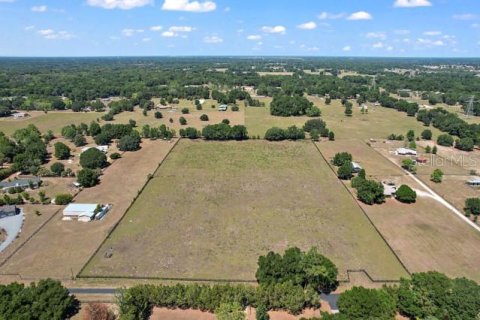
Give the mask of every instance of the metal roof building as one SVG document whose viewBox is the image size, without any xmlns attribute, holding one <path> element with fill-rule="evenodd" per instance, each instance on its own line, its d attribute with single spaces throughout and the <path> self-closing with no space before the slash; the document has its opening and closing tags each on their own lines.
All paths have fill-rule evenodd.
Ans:
<svg viewBox="0 0 480 320">
<path fill-rule="evenodd" d="M 63 211 L 63 220 L 76 220 L 80 221 L 85 222 L 91 221 L 94 217 L 96 213 L 95 212 L 98 206 L 97 204 L 82 204 L 72 203 L 67 206 Z"/>
</svg>

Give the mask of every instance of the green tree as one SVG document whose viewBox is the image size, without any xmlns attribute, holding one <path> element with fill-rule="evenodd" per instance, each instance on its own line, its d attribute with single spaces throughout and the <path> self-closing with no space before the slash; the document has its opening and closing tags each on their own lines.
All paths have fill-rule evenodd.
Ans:
<svg viewBox="0 0 480 320">
<path fill-rule="evenodd" d="M 353 287 L 352 289 L 348 290 L 341 294 L 338 300 L 338 307 L 341 315 L 346 316 L 347 319 L 354 320 L 370 319 L 385 320 L 392 320 L 395 318 L 396 310 L 396 299 L 393 297 L 383 289 L 368 289 L 361 287 Z"/>
<path fill-rule="evenodd" d="M 81 134 L 78 134 L 74 137 L 73 142 L 76 147 L 78 147 L 86 145 L 86 141 L 85 137 Z"/>
<path fill-rule="evenodd" d="M 269 317 L 268 311 L 265 305 L 263 304 L 261 304 L 257 306 L 256 311 L 256 320 L 270 320 L 270 315 Z"/>
<path fill-rule="evenodd" d="M 438 136 L 437 141 L 438 145 L 445 146 L 453 146 L 454 141 L 453 137 L 448 134 L 443 134 Z"/>
<path fill-rule="evenodd" d="M 189 108 L 182 108 L 181 113 L 184 114 L 189 114 Z"/>
<path fill-rule="evenodd" d="M 200 120 L 203 121 L 209 121 L 209 118 L 207 114 L 203 114 L 200 116 Z"/>
<path fill-rule="evenodd" d="M 246 315 L 241 305 L 237 302 L 233 302 L 231 303 L 221 303 L 218 308 L 215 309 L 215 315 L 218 320 L 242 320 L 246 319 Z"/>
<path fill-rule="evenodd" d="M 346 152 L 336 153 L 332 161 L 332 164 L 338 167 L 342 166 L 345 162 L 351 162 L 353 159 L 352 155 L 350 153 Z"/>
<path fill-rule="evenodd" d="M 183 116 L 179 118 L 179 123 L 182 125 L 187 125 L 187 121 Z"/>
<path fill-rule="evenodd" d="M 415 132 L 413 130 L 409 130 L 406 135 L 406 137 L 409 142 L 414 141 L 415 137 Z"/>
<path fill-rule="evenodd" d="M 471 215 L 471 214 L 476 216 L 480 215 L 480 198 L 467 198 L 465 201 L 465 209 L 464 209 L 467 215 Z"/>
<path fill-rule="evenodd" d="M 427 140 L 431 140 L 432 138 L 432 131 L 428 129 L 427 129 L 423 131 L 422 131 L 421 135 L 422 139 Z"/>
<path fill-rule="evenodd" d="M 88 169 L 93 169 L 102 168 L 106 167 L 108 163 L 106 155 L 101 151 L 95 148 L 90 148 L 82 153 L 80 156 L 80 164 L 83 168 Z"/>
<path fill-rule="evenodd" d="M 432 154 L 437 154 L 437 146 L 434 146 L 432 149 Z"/>
<path fill-rule="evenodd" d="M 443 171 L 439 169 L 435 169 L 431 175 L 431 181 L 432 181 L 436 183 L 441 183 L 443 179 Z"/>
<path fill-rule="evenodd" d="M 58 162 L 54 162 L 50 167 L 50 169 L 54 175 L 59 176 L 61 176 L 64 171 L 65 171 L 65 167 L 63 163 Z"/>
<path fill-rule="evenodd" d="M 406 185 L 401 185 L 397 190 L 395 196 L 397 200 L 403 203 L 414 203 L 416 200 L 417 195 L 415 191 L 408 186 Z"/>
<path fill-rule="evenodd" d="M 161 112 L 160 111 L 156 111 L 154 114 L 154 116 L 156 119 L 160 119 L 164 117 L 163 116 Z"/>
<path fill-rule="evenodd" d="M 60 205 L 66 205 L 73 201 L 73 196 L 70 194 L 57 194 L 55 198 L 55 204 Z"/>
<path fill-rule="evenodd" d="M 457 139 L 455 143 L 455 148 L 456 148 L 463 151 L 473 151 L 474 147 L 474 143 L 473 139 L 469 138 L 460 138 L 462 139 Z"/>
<path fill-rule="evenodd" d="M 352 178 L 353 176 L 353 166 L 351 162 L 350 161 L 346 161 L 338 168 L 337 173 L 339 179 L 344 180 L 348 180 Z"/>
<path fill-rule="evenodd" d="M 306 132 L 310 132 L 315 129 L 319 131 L 319 132 L 327 127 L 324 121 L 320 119 L 311 119 L 306 121 L 303 127 L 303 130 Z"/>
<path fill-rule="evenodd" d="M 95 170 L 89 169 L 83 169 L 78 172 L 77 176 L 77 180 L 80 185 L 87 188 L 92 187 L 98 184 L 99 183 L 99 179 L 98 174 Z"/>
<path fill-rule="evenodd" d="M 128 135 L 123 136 L 118 142 L 117 146 L 120 151 L 136 151 L 140 149 L 140 145 L 141 141 L 140 135 L 136 132 Z"/>
<path fill-rule="evenodd" d="M 431 147 L 427 145 L 425 148 L 425 153 L 430 154 L 428 153 L 432 153 L 432 148 Z"/>
<path fill-rule="evenodd" d="M 330 141 L 334 141 L 335 139 L 335 135 L 333 131 L 330 131 L 328 136 L 329 140 Z"/>
<path fill-rule="evenodd" d="M 58 142 L 54 144 L 54 154 L 57 159 L 64 160 L 70 158 L 71 154 L 71 151 L 69 147 L 65 144 L 61 142 Z"/>
<path fill-rule="evenodd" d="M 376 181 L 370 180 L 360 180 L 357 186 L 357 195 L 358 199 L 364 203 L 371 205 L 383 203 L 385 200 L 384 192 L 384 188 L 382 184 Z"/>
</svg>

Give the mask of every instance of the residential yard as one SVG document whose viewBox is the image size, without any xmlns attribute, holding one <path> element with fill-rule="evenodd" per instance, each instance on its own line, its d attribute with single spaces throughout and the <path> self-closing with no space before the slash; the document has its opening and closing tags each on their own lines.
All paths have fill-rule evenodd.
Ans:
<svg viewBox="0 0 480 320">
<path fill-rule="evenodd" d="M 386 203 L 372 206 L 361 204 L 370 218 L 410 272 L 416 272 L 434 270 L 443 272 L 452 277 L 463 276 L 480 281 L 480 271 L 477 266 L 480 262 L 480 254 L 478 250 L 480 243 L 480 234 L 437 201 L 430 197 L 419 194 L 416 204 L 403 204 L 393 199 L 388 199 Z M 353 159 L 358 161 L 365 169 L 369 177 L 378 181 L 394 181 L 396 185 L 405 184 L 417 190 L 424 191 L 413 179 L 402 173 L 402 170 L 386 157 L 390 157 L 395 161 L 400 161 L 400 157 L 392 155 L 389 151 L 395 148 L 389 143 L 377 142 L 374 146 L 378 151 L 367 145 L 365 141 L 352 139 L 351 140 L 339 141 L 318 144 L 322 152 L 328 159 L 338 152 L 347 151 L 353 155 Z M 445 182 L 445 186 L 451 181 L 448 176 Z"/>
<path fill-rule="evenodd" d="M 254 280 L 258 257 L 272 250 L 281 252 L 290 246 L 298 246 L 305 249 L 315 246 L 336 263 L 340 270 L 340 278 L 345 279 L 347 269 L 366 269 L 374 279 L 396 279 L 407 274 L 389 249 L 368 221 L 351 196 L 336 178 L 311 142 L 293 142 L 271 143 L 264 141 L 226 142 L 211 142 L 182 140 L 159 169 L 122 221 L 83 272 L 81 276 L 102 276 L 223 279 Z M 114 252 L 111 258 L 104 257 L 106 251 Z"/>
<path fill-rule="evenodd" d="M 61 211 L 50 221 L 30 240 L 17 252 L 7 262 L 1 269 L 1 274 L 19 274 L 22 278 L 35 279 L 50 277 L 66 280 L 75 276 L 87 262 L 115 224 L 119 221 L 135 197 L 148 180 L 147 176 L 155 171 L 159 164 L 173 146 L 174 142 L 159 141 L 143 141 L 142 149 L 136 152 L 126 153 L 105 170 L 100 185 L 80 192 L 74 200 L 78 203 L 91 203 L 114 204 L 112 209 L 103 220 L 86 223 L 71 221 L 62 221 Z M 64 209 L 58 205 L 57 209 Z"/>
<path fill-rule="evenodd" d="M 0 118 L 0 131 L 4 132 L 7 135 L 11 135 L 18 129 L 26 127 L 30 124 L 35 125 L 42 133 L 46 133 L 48 130 L 52 130 L 54 134 L 59 135 L 63 127 L 69 124 L 77 124 L 84 123 L 88 124 L 92 121 L 96 121 L 96 119 L 101 117 L 104 113 L 92 112 L 82 112 L 60 111 L 50 111 L 47 113 L 40 111 L 30 111 L 27 113 L 31 116 L 23 119 L 4 118 Z"/>
</svg>

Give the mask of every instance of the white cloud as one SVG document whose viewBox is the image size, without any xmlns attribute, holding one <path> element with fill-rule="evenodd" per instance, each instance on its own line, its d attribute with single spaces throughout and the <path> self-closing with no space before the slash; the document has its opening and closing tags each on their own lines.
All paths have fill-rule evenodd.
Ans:
<svg viewBox="0 0 480 320">
<path fill-rule="evenodd" d="M 17 1 L 15 0 L 0 0 L 0 4 L 1 2 L 10 3 Z"/>
<path fill-rule="evenodd" d="M 312 30 L 317 28 L 317 24 L 315 22 L 311 21 L 309 22 L 308 22 L 298 25 L 297 28 L 305 30 Z"/>
<path fill-rule="evenodd" d="M 424 34 L 422 35 L 429 36 L 438 36 L 442 34 L 442 32 L 438 31 L 427 31 L 422 33 Z"/>
<path fill-rule="evenodd" d="M 416 43 L 419 45 L 429 47 L 439 46 L 443 46 L 446 44 L 441 40 L 434 40 L 430 39 L 418 38 Z"/>
<path fill-rule="evenodd" d="M 323 20 L 333 20 L 340 19 L 345 17 L 345 13 L 339 13 L 337 14 L 325 12 L 322 12 L 318 15 L 318 19 Z"/>
<path fill-rule="evenodd" d="M 204 1 L 204 2 L 185 0 L 165 0 L 162 7 L 162 10 L 173 11 L 201 12 L 208 12 L 213 11 L 217 8 L 215 2 L 211 1 Z"/>
<path fill-rule="evenodd" d="M 475 23 L 470 26 L 473 28 L 480 28 L 480 24 L 479 23 Z"/>
<path fill-rule="evenodd" d="M 248 37 L 247 35 L 247 40 L 256 41 L 261 40 L 262 38 L 262 36 L 260 35 L 249 35 Z"/>
<path fill-rule="evenodd" d="M 34 25 L 29 25 L 31 26 L 27 26 L 23 29 L 26 31 L 30 31 L 36 28 L 35 27 Z"/>
<path fill-rule="evenodd" d="M 208 36 L 204 37 L 203 41 L 206 43 L 211 44 L 215 44 L 222 43 L 223 41 L 223 39 L 217 36 L 213 35 L 214 36 Z"/>
<path fill-rule="evenodd" d="M 48 40 L 70 40 L 74 35 L 66 31 L 60 31 L 56 32 L 55 30 L 51 29 L 43 29 L 38 31 L 38 34 Z"/>
<path fill-rule="evenodd" d="M 196 29 L 190 26 L 171 26 L 168 30 L 163 32 L 162 35 L 164 37 L 176 37 L 180 35 L 182 33 L 187 33 L 191 32 L 195 30 Z"/>
<path fill-rule="evenodd" d="M 385 46 L 382 42 L 378 42 L 372 45 L 372 47 L 376 49 L 379 49 L 384 47 Z"/>
<path fill-rule="evenodd" d="M 342 48 L 344 49 L 341 49 L 345 52 L 350 52 L 352 50 L 351 46 L 348 45 Z"/>
<path fill-rule="evenodd" d="M 142 42 L 150 42 L 151 40 L 151 38 L 147 37 L 145 38 L 144 39 L 143 37 Z"/>
<path fill-rule="evenodd" d="M 374 39 L 380 39 L 385 40 L 386 38 L 387 37 L 385 32 L 370 32 L 365 35 L 367 38 Z"/>
<path fill-rule="evenodd" d="M 393 51 L 394 47 L 393 49 L 393 46 L 389 46 L 385 49 L 388 51 Z"/>
<path fill-rule="evenodd" d="M 142 29 L 134 29 L 126 28 L 121 31 L 124 36 L 126 37 L 130 37 L 137 33 L 142 33 L 145 31 Z"/>
<path fill-rule="evenodd" d="M 286 32 L 286 28 L 283 26 L 280 25 L 276 26 L 264 26 L 262 27 L 262 31 L 266 33 L 279 34 L 285 34 Z"/>
<path fill-rule="evenodd" d="M 406 8 L 421 7 L 425 7 L 432 6 L 431 2 L 428 0 L 396 0 L 394 4 L 394 7 L 401 8 Z"/>
<path fill-rule="evenodd" d="M 410 34 L 410 30 L 402 29 L 396 29 L 398 30 L 394 30 L 394 33 L 397 35 L 405 35 Z"/>
<path fill-rule="evenodd" d="M 473 20 L 477 19 L 477 16 L 475 14 L 471 14 L 467 13 L 468 14 L 456 14 L 452 16 L 453 19 L 458 20 Z"/>
<path fill-rule="evenodd" d="M 360 11 L 353 13 L 347 17 L 347 20 L 371 20 L 372 18 L 371 14 L 365 11 Z"/>
<path fill-rule="evenodd" d="M 153 0 L 87 0 L 87 4 L 91 6 L 104 8 L 105 9 L 120 9 L 127 10 L 132 9 L 138 7 L 142 7 L 151 4 L 153 4 Z"/>
<path fill-rule="evenodd" d="M 224 12 L 230 12 L 231 10 L 231 8 L 227 6 L 227 7 L 224 8 Z"/>
<path fill-rule="evenodd" d="M 154 31 L 160 31 L 164 28 L 161 26 L 153 26 L 149 28 L 151 29 L 149 30 Z"/>
<path fill-rule="evenodd" d="M 43 5 L 39 6 L 35 6 L 31 7 L 31 11 L 34 12 L 42 13 L 47 11 L 47 9 L 48 9 L 46 5 Z"/>
</svg>

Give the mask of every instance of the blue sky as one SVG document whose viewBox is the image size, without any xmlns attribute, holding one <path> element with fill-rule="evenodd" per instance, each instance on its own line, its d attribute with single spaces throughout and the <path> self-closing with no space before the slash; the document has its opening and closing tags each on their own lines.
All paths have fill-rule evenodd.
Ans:
<svg viewBox="0 0 480 320">
<path fill-rule="evenodd" d="M 63 0 L 0 0 L 0 56 L 87 56 L 246 55 L 352 56 L 435 57 L 480 57 L 480 0 L 208 0 Z"/>
</svg>

